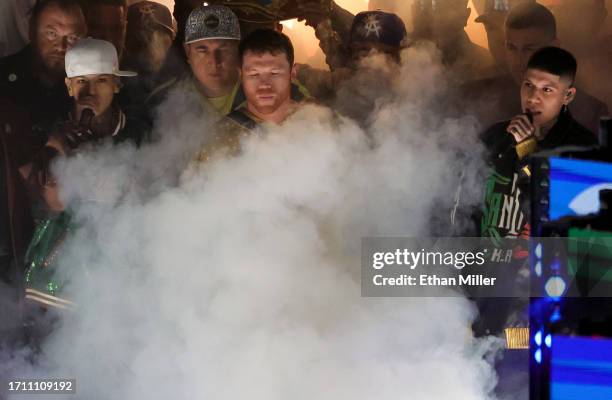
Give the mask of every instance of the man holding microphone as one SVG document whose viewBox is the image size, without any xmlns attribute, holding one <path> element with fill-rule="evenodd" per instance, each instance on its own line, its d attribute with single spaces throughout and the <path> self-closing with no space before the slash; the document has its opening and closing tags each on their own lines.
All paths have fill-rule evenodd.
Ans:
<svg viewBox="0 0 612 400">
<path fill-rule="evenodd" d="M 531 231 L 529 214 L 530 208 L 530 171 L 528 161 L 530 155 L 538 151 L 549 150 L 566 146 L 590 146 L 596 144 L 596 136 L 575 120 L 567 107 L 576 97 L 575 79 L 577 67 L 576 59 L 568 52 L 556 47 L 544 47 L 533 54 L 529 60 L 520 87 L 521 113 L 510 120 L 493 125 L 484 133 L 483 140 L 489 154 L 490 174 L 486 183 L 480 230 L 481 236 L 488 237 L 492 245 L 498 249 L 511 251 L 511 256 L 502 261 L 500 271 L 507 293 L 513 292 L 513 297 L 475 298 L 479 311 L 479 316 L 472 327 L 476 336 L 505 334 L 508 349 L 523 349 L 523 351 L 507 351 L 495 367 L 502 381 L 528 382 L 528 372 L 521 367 L 528 364 L 527 338 L 529 291 L 529 267 L 527 245 Z M 498 387 L 497 391 L 503 392 L 508 388 Z M 515 238 L 509 242 L 504 242 L 503 238 Z"/>
<path fill-rule="evenodd" d="M 481 235 L 494 238 L 529 236 L 529 199 L 525 197 L 529 192 L 527 185 L 531 174 L 527 166 L 527 156 L 536 151 L 552 149 L 567 146 L 590 146 L 596 144 L 596 136 L 573 119 L 568 107 L 577 94 L 574 85 L 577 68 L 576 60 L 568 51 L 554 47 L 546 47 L 536 52 L 530 59 L 524 75 L 520 90 L 522 114 L 515 116 L 512 120 L 498 123 L 489 128 L 483 136 L 484 142 L 490 153 L 493 172 L 487 180 L 484 213 L 481 223 Z"/>
</svg>

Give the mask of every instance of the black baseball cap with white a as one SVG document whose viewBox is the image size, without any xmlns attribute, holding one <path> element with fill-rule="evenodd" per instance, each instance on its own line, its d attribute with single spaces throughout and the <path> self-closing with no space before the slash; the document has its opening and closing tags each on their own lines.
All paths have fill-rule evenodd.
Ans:
<svg viewBox="0 0 612 400">
<path fill-rule="evenodd" d="M 123 77 L 132 77 L 138 74 L 132 71 L 124 71 L 119 69 L 118 57 L 117 52 L 113 44 L 107 41 L 90 38 L 85 38 L 80 40 L 70 49 L 66 52 L 65 59 L 65 69 L 68 78 L 89 75 L 108 74 Z"/>
</svg>

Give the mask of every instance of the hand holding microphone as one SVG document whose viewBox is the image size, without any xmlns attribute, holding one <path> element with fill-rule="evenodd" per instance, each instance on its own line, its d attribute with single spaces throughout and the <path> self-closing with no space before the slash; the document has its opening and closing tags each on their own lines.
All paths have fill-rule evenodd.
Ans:
<svg viewBox="0 0 612 400">
<path fill-rule="evenodd" d="M 94 116 L 94 112 L 90 108 L 86 108 L 82 110 L 80 119 L 78 124 L 71 127 L 67 132 L 67 139 L 69 139 L 69 145 L 73 150 L 81 144 L 91 140 L 95 137 L 91 129 L 91 124 Z"/>
<path fill-rule="evenodd" d="M 520 143 L 529 138 L 534 136 L 536 132 L 537 128 L 533 125 L 533 116 L 531 112 L 527 111 L 526 113 L 520 114 L 513 118 L 507 128 L 507 132 L 511 134 L 515 138 L 516 143 Z"/>
<path fill-rule="evenodd" d="M 94 112 L 89 107 L 82 110 L 80 119 L 77 125 L 71 121 L 64 123 L 58 130 L 55 135 L 62 144 L 73 150 L 83 143 L 93 140 L 95 136 L 91 129 L 92 121 L 94 117 Z"/>
<path fill-rule="evenodd" d="M 507 132 L 511 134 L 516 142 L 516 147 L 515 147 L 519 160 L 534 152 L 537 147 L 537 142 L 536 138 L 539 128 L 533 124 L 533 114 L 529 111 L 528 111 L 513 118 L 507 128 Z"/>
</svg>

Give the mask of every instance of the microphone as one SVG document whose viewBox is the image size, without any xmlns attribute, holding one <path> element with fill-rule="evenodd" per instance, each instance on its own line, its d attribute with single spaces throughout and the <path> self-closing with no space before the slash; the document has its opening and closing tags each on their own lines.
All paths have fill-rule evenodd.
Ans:
<svg viewBox="0 0 612 400">
<path fill-rule="evenodd" d="M 71 149 L 75 149 L 82 143 L 92 138 L 91 127 L 94 116 L 93 110 L 89 108 L 86 108 L 82 110 L 78 124 L 71 122 L 64 126 L 64 135 L 67 140 L 68 144 Z"/>
<path fill-rule="evenodd" d="M 537 147 L 537 139 L 533 136 L 517 144 L 515 147 L 519 160 L 522 159 L 536 151 Z M 530 123 L 533 124 L 533 115 L 529 110 L 523 114 L 527 116 Z"/>
<path fill-rule="evenodd" d="M 86 108 L 82 110 L 81 115 L 79 122 L 79 126 L 88 130 L 91 128 L 92 121 L 94 117 L 94 113 L 92 109 L 88 108 Z"/>
</svg>

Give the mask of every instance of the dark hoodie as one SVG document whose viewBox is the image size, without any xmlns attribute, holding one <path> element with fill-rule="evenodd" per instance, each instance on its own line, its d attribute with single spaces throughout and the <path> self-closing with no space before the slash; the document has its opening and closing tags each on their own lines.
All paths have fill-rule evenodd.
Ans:
<svg viewBox="0 0 612 400">
<path fill-rule="evenodd" d="M 486 183 L 483 217 L 481 221 L 481 235 L 494 238 L 529 236 L 529 185 L 528 157 L 520 159 L 516 152 L 514 138 L 505 130 L 511 121 L 504 121 L 491 126 L 483 135 L 482 139 L 489 152 L 489 159 L 492 171 Z M 550 150 L 567 146 L 591 146 L 596 144 L 596 136 L 587 129 L 574 120 L 569 111 L 564 111 L 544 139 L 538 142 L 536 151 Z"/>
</svg>

